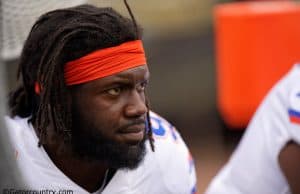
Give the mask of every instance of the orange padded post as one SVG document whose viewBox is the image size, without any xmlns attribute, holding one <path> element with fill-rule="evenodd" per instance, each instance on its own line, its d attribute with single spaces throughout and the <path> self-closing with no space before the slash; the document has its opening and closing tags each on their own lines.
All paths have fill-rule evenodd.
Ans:
<svg viewBox="0 0 300 194">
<path fill-rule="evenodd" d="M 287 1 L 257 2 L 246 2 L 222 4 L 216 6 L 214 10 L 216 45 L 216 59 L 217 65 L 216 69 L 217 77 L 217 105 L 221 115 L 226 124 L 231 128 L 244 128 L 247 124 L 261 101 L 270 88 L 290 69 L 292 65 L 300 60 L 300 6 L 295 2 Z"/>
</svg>

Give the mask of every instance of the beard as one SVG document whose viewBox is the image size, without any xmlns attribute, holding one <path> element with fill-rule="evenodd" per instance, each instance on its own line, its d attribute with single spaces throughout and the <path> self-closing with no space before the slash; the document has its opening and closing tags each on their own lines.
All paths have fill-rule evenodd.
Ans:
<svg viewBox="0 0 300 194">
<path fill-rule="evenodd" d="M 108 164 L 110 168 L 117 169 L 133 169 L 137 168 L 144 158 L 146 153 L 146 148 L 145 144 L 147 137 L 145 134 L 142 141 L 135 145 L 131 145 L 115 141 L 108 138 L 102 133 L 104 130 L 98 127 L 93 126 L 93 124 L 83 119 L 79 116 L 77 111 L 73 111 L 74 115 L 72 120 L 73 120 L 72 134 L 71 145 L 73 153 L 77 158 L 89 161 L 102 161 Z"/>
</svg>

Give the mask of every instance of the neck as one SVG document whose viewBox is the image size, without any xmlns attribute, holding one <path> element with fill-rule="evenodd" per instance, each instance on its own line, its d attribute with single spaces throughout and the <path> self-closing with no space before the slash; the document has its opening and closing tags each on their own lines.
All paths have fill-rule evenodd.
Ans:
<svg viewBox="0 0 300 194">
<path fill-rule="evenodd" d="M 55 165 L 68 177 L 77 184 L 89 192 L 94 192 L 100 189 L 105 178 L 106 172 L 108 170 L 108 166 L 106 162 L 100 161 L 94 161 L 81 159 L 77 157 L 72 153 L 71 149 L 64 149 L 62 152 L 58 145 L 52 144 L 48 144 L 44 146 L 44 147 L 49 156 Z"/>
</svg>

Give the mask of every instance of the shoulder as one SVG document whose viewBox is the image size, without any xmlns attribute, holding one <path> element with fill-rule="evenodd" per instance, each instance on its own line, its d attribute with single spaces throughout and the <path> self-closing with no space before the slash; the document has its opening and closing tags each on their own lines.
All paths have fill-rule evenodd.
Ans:
<svg viewBox="0 0 300 194">
<path fill-rule="evenodd" d="M 272 140 L 268 143 L 277 144 L 276 152 L 277 154 L 279 149 L 290 140 L 293 140 L 300 143 L 300 83 L 299 79 L 300 75 L 300 65 L 295 65 L 277 84 L 276 83 L 266 96 L 257 110 L 247 129 L 250 133 L 258 135 L 259 134 L 263 135 L 264 140 Z M 274 145 L 268 146 L 273 149 Z M 275 140 L 280 138 L 280 141 Z"/>
<path fill-rule="evenodd" d="M 290 77 L 287 94 L 288 95 L 287 106 L 288 124 L 286 128 L 286 136 L 288 137 L 281 148 L 278 158 L 279 165 L 284 175 L 288 182 L 290 188 L 293 193 L 300 193 L 300 188 L 297 183 L 300 177 L 300 169 L 299 165 L 300 159 L 300 83 L 299 79 L 300 73 L 300 66 L 297 66 L 297 69 L 295 68 L 294 72 L 292 72 Z"/>
<path fill-rule="evenodd" d="M 185 193 L 184 189 L 192 190 L 196 183 L 196 177 L 194 163 L 192 156 L 188 148 L 177 129 L 168 121 L 157 114 L 151 111 L 150 115 L 153 134 L 154 138 L 155 152 L 151 154 L 157 166 L 162 179 L 170 188 L 168 189 L 176 191 L 181 191 Z"/>
<path fill-rule="evenodd" d="M 31 149 L 36 149 L 38 144 L 38 139 L 31 124 L 29 123 L 28 118 L 14 117 L 13 118 L 6 116 L 4 119 L 7 130 L 8 137 L 7 137 L 10 141 L 15 150 L 19 153 L 19 156 L 21 156 L 21 153 L 25 154 Z"/>
<path fill-rule="evenodd" d="M 287 91 L 288 98 L 287 103 L 287 107 L 288 123 L 289 123 L 287 132 L 290 138 L 290 140 L 294 141 L 300 145 L 300 79 L 299 81 L 300 73 L 300 64 L 297 68 L 293 74 L 288 92 Z"/>
<path fill-rule="evenodd" d="M 280 81 L 276 83 L 264 99 L 255 114 L 248 126 L 242 139 L 237 148 L 233 153 L 229 161 L 212 182 L 207 193 L 213 193 L 218 190 L 220 194 L 229 191 L 232 193 L 237 193 L 241 190 L 252 193 L 267 193 L 282 192 L 287 186 L 279 167 L 278 160 L 280 152 L 287 142 L 300 138 L 300 84 L 299 80 L 300 74 L 300 65 L 295 65 Z"/>
<path fill-rule="evenodd" d="M 153 112 L 150 112 L 150 117 L 152 129 L 153 134 L 156 141 L 164 140 L 164 141 L 176 143 L 179 143 L 179 141 L 183 141 L 175 127 L 169 122 L 165 119 L 157 114 Z M 172 143 L 170 144 L 167 145 L 173 145 Z"/>
<path fill-rule="evenodd" d="M 291 96 L 300 89 L 299 83 L 300 69 L 300 64 L 296 64 L 273 86 L 266 96 L 263 101 L 263 103 L 271 101 L 273 106 L 274 106 L 276 100 L 274 99 L 280 100 L 280 103 L 286 106 L 289 101 Z"/>
<path fill-rule="evenodd" d="M 260 108 L 279 109 L 279 108 L 284 109 L 290 104 L 293 97 L 295 99 L 296 95 L 300 92 L 299 78 L 300 74 L 300 64 L 296 64 L 273 86 L 263 100 L 261 105 Z"/>
<path fill-rule="evenodd" d="M 180 134 L 177 130 L 175 126 L 174 126 L 164 118 L 153 112 L 150 112 L 150 117 L 153 135 L 157 154 L 162 154 L 166 157 L 168 156 L 172 156 L 174 153 L 179 154 L 178 157 L 183 158 L 189 153 L 188 147 L 186 145 Z"/>
<path fill-rule="evenodd" d="M 26 133 L 28 131 L 27 128 L 30 128 L 30 125 L 28 121 L 28 118 L 22 118 L 17 116 L 12 118 L 13 117 L 5 116 L 4 118 L 5 124 L 7 128 L 8 132 L 11 136 L 12 133 L 13 135 L 14 136 L 21 133 Z"/>
</svg>

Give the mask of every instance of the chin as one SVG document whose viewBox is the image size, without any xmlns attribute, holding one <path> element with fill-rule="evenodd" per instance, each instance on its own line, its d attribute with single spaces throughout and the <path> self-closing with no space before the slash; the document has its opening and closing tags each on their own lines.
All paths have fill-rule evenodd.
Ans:
<svg viewBox="0 0 300 194">
<path fill-rule="evenodd" d="M 146 136 L 140 141 L 129 141 L 123 142 L 108 140 L 102 137 L 96 136 L 92 136 L 86 137 L 81 136 L 77 138 L 73 137 L 72 146 L 74 155 L 83 160 L 92 161 L 102 161 L 108 164 L 110 168 L 119 169 L 127 169 L 132 170 L 137 168 L 143 161 L 146 154 Z"/>
</svg>

